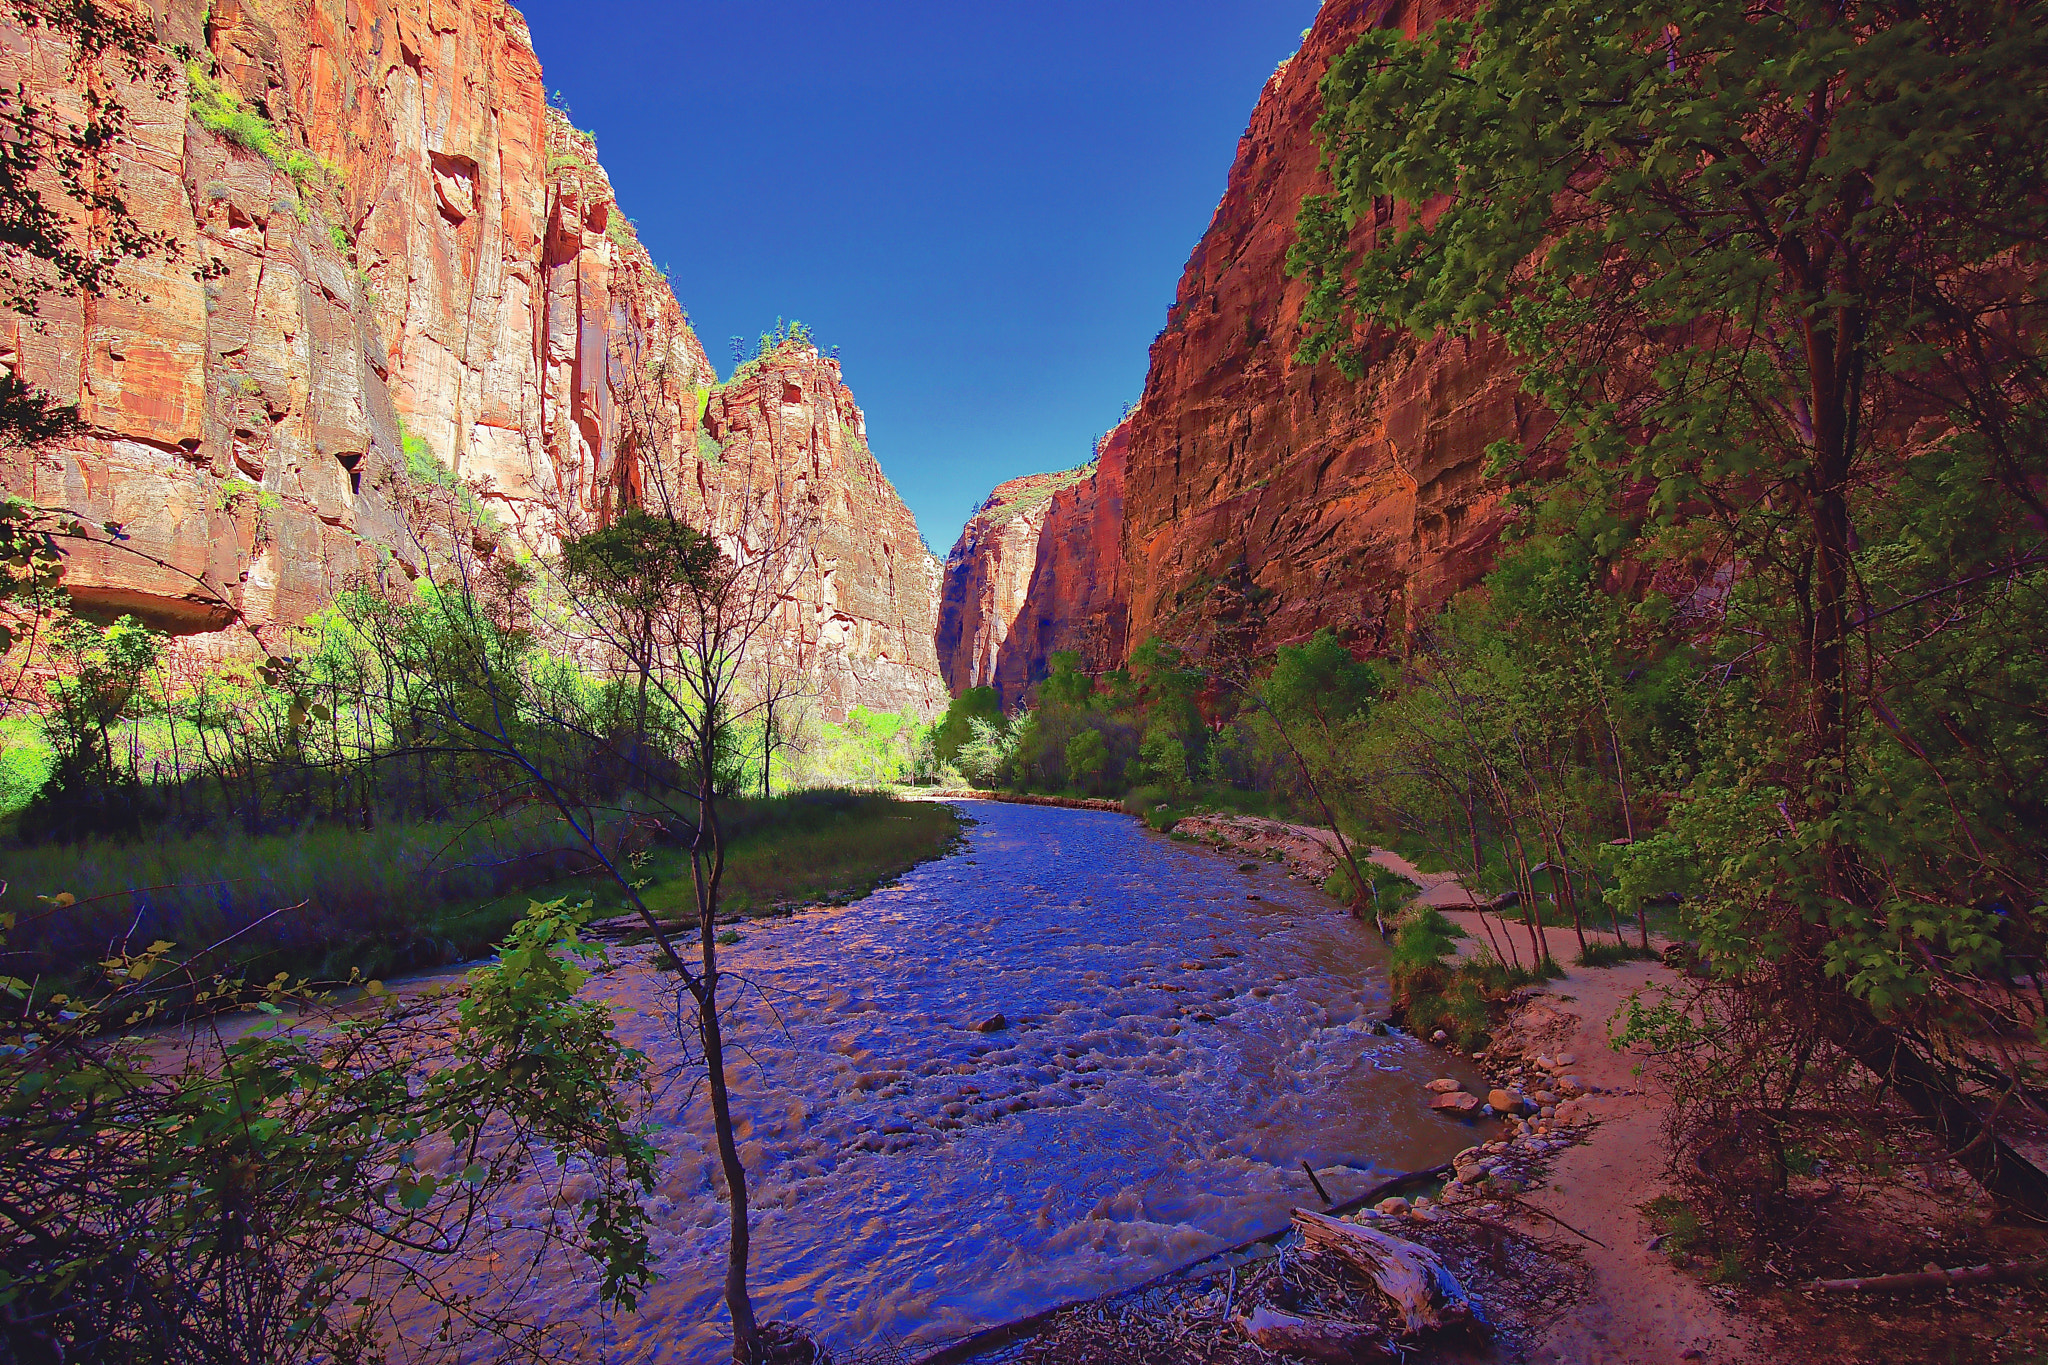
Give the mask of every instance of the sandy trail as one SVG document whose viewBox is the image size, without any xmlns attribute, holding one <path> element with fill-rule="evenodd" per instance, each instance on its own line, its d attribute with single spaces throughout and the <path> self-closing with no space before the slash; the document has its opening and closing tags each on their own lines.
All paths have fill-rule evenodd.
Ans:
<svg viewBox="0 0 2048 1365">
<path fill-rule="evenodd" d="M 1775 1359 L 1761 1329 L 1729 1312 L 1710 1290 L 1648 1245 L 1653 1235 L 1641 1207 L 1668 1190 L 1664 1130 L 1669 1094 L 1637 1056 L 1612 1046 L 1607 1026 L 1638 991 L 1652 998 L 1678 978 L 1660 963 L 1634 961 L 1607 968 L 1573 967 L 1520 1008 L 1489 1051 L 1488 1071 L 1545 1054 L 1573 1053 L 1572 1071 L 1588 1092 L 1574 1106 L 1592 1122 L 1586 1139 L 1555 1156 L 1547 1183 L 1523 1199 L 1605 1245 L 1574 1238 L 1592 1276 L 1586 1296 L 1565 1310 L 1527 1360 L 1570 1365 L 1743 1365 Z M 1180 829 L 1227 852 L 1264 857 L 1274 853 L 1300 877 L 1320 881 L 1331 873 L 1339 855 L 1329 830 L 1244 817 L 1203 816 L 1182 821 Z M 1425 873 L 1395 852 L 1372 848 L 1369 860 L 1417 884 L 1419 903 L 1435 907 L 1466 933 L 1458 951 L 1468 957 L 1513 932 L 1516 951 L 1526 958 L 1528 929 L 1516 919 L 1482 911 L 1454 873 Z M 1563 961 L 1578 945 L 1571 928 L 1547 930 L 1549 952 Z M 1548 1239 L 1562 1234 L 1554 1222 L 1524 1214 L 1525 1230 Z M 1587 927 L 1586 940 L 1614 942 L 1616 935 Z"/>
</svg>

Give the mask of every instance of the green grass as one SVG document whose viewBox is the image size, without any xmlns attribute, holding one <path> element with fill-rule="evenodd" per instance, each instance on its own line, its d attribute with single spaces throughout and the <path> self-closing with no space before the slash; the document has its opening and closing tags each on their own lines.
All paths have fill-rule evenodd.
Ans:
<svg viewBox="0 0 2048 1365">
<path fill-rule="evenodd" d="M 1443 1029 L 1461 1050 L 1473 1050 L 1488 1040 L 1496 1007 L 1502 1005 L 1517 988 L 1564 974 L 1556 963 L 1546 961 L 1538 970 L 1508 966 L 1483 949 L 1478 957 L 1453 960 L 1456 939 L 1467 935 L 1433 907 L 1412 909 L 1399 924 L 1387 968 L 1396 1012 L 1413 1035 L 1426 1038 Z"/>
<path fill-rule="evenodd" d="M 47 781 L 54 763 L 54 753 L 44 736 L 40 720 L 32 715 L 0 719 L 0 820 L 24 808 Z"/>
<path fill-rule="evenodd" d="M 1600 940 L 1589 942 L 1576 960 L 1576 965 L 1588 967 L 1609 967 L 1633 960 L 1656 960 L 1660 955 L 1653 949 L 1645 950 L 1639 944 L 1625 942 L 1617 943 Z"/>
<path fill-rule="evenodd" d="M 727 861 L 721 896 L 722 917 L 763 917 L 816 901 L 842 903 L 860 898 L 918 864 L 943 854 L 960 834 L 959 819 L 951 807 L 933 802 L 905 801 L 883 793 L 816 790 L 736 803 L 728 823 Z M 685 851 L 661 847 L 651 852 L 642 872 L 656 880 L 642 895 L 651 910 L 665 921 L 695 916 L 694 888 Z M 591 887 L 601 906 L 623 904 L 616 888 Z"/>
<path fill-rule="evenodd" d="M 613 914 L 621 895 L 606 875 L 581 872 L 593 862 L 553 813 L 530 807 L 490 823 L 391 823 L 369 832 L 329 825 L 278 836 L 215 836 L 4 849 L 10 887 L 0 895 L 0 909 L 19 919 L 0 972 L 69 980 L 125 938 L 137 949 L 164 938 L 188 950 L 229 941 L 212 963 L 266 976 L 279 972 L 337 981 L 356 969 L 374 979 L 483 956 L 535 899 L 590 899 L 601 914 Z M 729 845 L 723 907 L 729 914 L 758 917 L 801 902 L 854 899 L 950 847 L 960 828 L 952 808 L 869 793 L 811 790 L 766 800 L 732 800 L 724 805 Z M 665 918 L 695 915 L 686 853 L 660 844 L 632 851 L 635 830 L 622 812 L 600 834 L 631 860 L 650 906 Z"/>
</svg>

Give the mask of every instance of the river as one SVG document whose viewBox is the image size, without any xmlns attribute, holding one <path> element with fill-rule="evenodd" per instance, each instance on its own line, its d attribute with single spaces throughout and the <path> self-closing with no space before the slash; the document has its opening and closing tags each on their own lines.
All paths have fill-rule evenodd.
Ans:
<svg viewBox="0 0 2048 1365">
<path fill-rule="evenodd" d="M 1116 1290 L 1283 1222 L 1293 1205 L 1313 1202 L 1300 1162 L 1311 1162 L 1335 1198 L 1358 1192 L 1386 1173 L 1440 1162 L 1470 1141 L 1470 1130 L 1425 1111 L 1423 1082 L 1445 1070 L 1442 1056 L 1400 1035 L 1373 1034 L 1367 1017 L 1384 1004 L 1384 946 L 1329 899 L 1263 864 L 1248 874 L 1210 851 L 1169 840 L 1118 814 L 965 801 L 966 846 L 857 903 L 749 925 L 721 963 L 754 985 L 736 1018 L 735 1105 L 754 1199 L 753 1290 L 760 1317 L 801 1320 L 836 1348 L 934 1343 L 1069 1299 Z M 714 1363 L 730 1353 L 721 1290 L 726 1235 L 703 1091 L 680 1072 L 651 1112 L 665 1153 L 652 1241 L 663 1278 L 638 1311 L 599 1320 L 592 1281 L 560 1279 L 532 1289 L 530 1305 L 555 1322 L 579 1318 L 595 1328 L 593 1359 Z M 672 978 L 633 962 L 606 978 L 602 993 L 630 1010 L 622 1034 L 673 1069 Z"/>
</svg>

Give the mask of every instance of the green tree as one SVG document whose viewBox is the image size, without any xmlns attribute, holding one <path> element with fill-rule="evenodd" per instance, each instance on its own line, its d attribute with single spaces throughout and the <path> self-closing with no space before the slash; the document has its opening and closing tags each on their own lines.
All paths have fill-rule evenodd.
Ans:
<svg viewBox="0 0 2048 1365">
<path fill-rule="evenodd" d="M 935 725 L 933 732 L 933 748 L 941 763 L 956 763 L 962 748 L 974 738 L 973 722 L 978 720 L 993 724 L 1001 721 L 1002 713 L 998 696 L 993 687 L 968 688 L 951 700 L 945 713 Z"/>
<path fill-rule="evenodd" d="M 1362 916 L 1372 881 L 1361 871 L 1352 842 L 1344 835 L 1336 808 L 1336 788 L 1343 783 L 1351 734 L 1363 720 L 1379 691 L 1379 677 L 1370 665 L 1356 661 L 1331 629 L 1321 628 L 1302 644 L 1279 646 L 1270 673 L 1247 693 L 1271 724 L 1337 844 L 1339 856 L 1351 874 L 1354 914 Z"/>
<path fill-rule="evenodd" d="M 1108 745 L 1100 731 L 1088 727 L 1073 735 L 1063 748 L 1067 775 L 1072 784 L 1094 790 L 1103 776 L 1109 757 Z"/>
<path fill-rule="evenodd" d="M 1038 683 L 1038 701 L 1043 706 L 1077 708 L 1087 705 L 1095 690 L 1094 679 L 1080 670 L 1081 657 L 1076 651 L 1056 651 L 1049 658 L 1049 674 Z"/>
<path fill-rule="evenodd" d="M 2025 989 L 2024 1016 L 2044 1017 L 2022 962 L 2041 943 L 2042 673 L 2030 650 L 1992 658 L 1992 638 L 2036 638 L 2048 618 L 2038 541 L 2048 393 L 2037 280 L 2048 220 L 2048 15 L 2039 3 L 1672 5 L 1500 0 L 1471 22 L 1448 22 L 1414 40 L 1371 32 L 1331 65 L 1320 131 L 1335 192 L 1304 201 L 1293 265 L 1309 278 L 1307 358 L 1330 357 L 1352 374 L 1417 334 L 1447 331 L 1502 345 L 1556 422 L 1537 448 L 1498 447 L 1496 468 L 1579 516 L 1602 559 L 1634 558 L 1692 578 L 1690 631 L 1712 637 L 1722 686 L 1705 711 L 1704 762 L 1673 823 L 1706 877 L 1695 923 L 1716 966 L 1781 996 L 1825 999 L 1812 1035 L 1880 1075 L 1996 1198 L 2048 1218 L 2048 1179 L 1983 1120 L 2036 1090 L 2027 1066 L 1992 1044 L 2007 1010 L 1985 998 Z M 1963 699 L 1970 659 L 1992 664 L 1990 680 Z"/>
</svg>

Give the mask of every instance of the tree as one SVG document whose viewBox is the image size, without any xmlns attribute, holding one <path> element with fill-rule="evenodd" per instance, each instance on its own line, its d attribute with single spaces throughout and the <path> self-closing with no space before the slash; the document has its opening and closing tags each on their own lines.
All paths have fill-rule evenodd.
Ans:
<svg viewBox="0 0 2048 1365">
<path fill-rule="evenodd" d="M 630 1308 L 650 1279 L 642 1198 L 652 1187 L 656 1155 L 634 1118 L 630 1095 L 646 1086 L 646 1058 L 616 1043 L 609 1008 L 575 998 L 596 955 L 577 938 L 583 913 L 557 902 L 533 906 L 494 962 L 473 970 L 456 991 L 396 996 L 372 981 L 363 1000 L 342 1007 L 304 982 L 255 983 L 210 977 L 166 943 L 110 954 L 102 981 L 68 997 L 6 977 L 0 984 L 0 1305 L 0 1334 L 10 1360 L 250 1365 L 374 1355 L 408 1301 L 431 1313 L 450 1355 L 486 1343 L 527 1356 L 548 1355 L 553 1326 L 526 1320 L 517 1304 L 479 1305 L 469 1279 L 485 1257 L 550 1275 L 587 1256 L 601 1270 L 600 1300 Z M 497 1226 L 487 1212 L 513 1184 L 550 1179 L 558 1212 L 520 1229 Z M 161 1031 L 149 1048 L 133 1032 L 182 1012 L 193 1025 L 185 1056 Z M 580 1193 L 562 1164 L 535 1160 L 544 1150 L 579 1152 L 594 1182 Z M 283 1011 L 295 1020 L 215 1028 L 227 1010 Z"/>
<path fill-rule="evenodd" d="M 1523 503 L 1572 508 L 1605 565 L 1632 559 L 1689 588 L 1677 627 L 1713 639 L 1718 692 L 1705 709 L 1704 762 L 1671 826 L 1705 876 L 1694 922 L 1720 971 L 1824 997 L 1823 1037 L 1893 1088 L 1988 1191 L 2007 1204 L 2048 1219 L 2048 1179 L 1999 1136 L 1996 1114 L 2037 1089 L 2027 1067 L 1987 1038 L 2043 1014 L 2039 982 L 2022 965 L 2044 936 L 2036 892 L 2048 870 L 2038 833 L 2048 785 L 2038 742 L 2044 674 L 2032 652 L 2003 658 L 1973 684 L 1963 674 L 2001 639 L 2036 638 L 2048 615 L 2040 535 L 2048 389 L 2038 282 L 2048 226 L 2048 14 L 2039 3 L 1626 4 L 1501 0 L 1471 22 L 1446 22 L 1414 41 L 1371 32 L 1331 65 L 1319 127 L 1335 192 L 1304 200 L 1292 265 L 1310 280 L 1305 359 L 1332 358 L 1349 373 L 1431 331 L 1498 338 L 1556 425 L 1534 448 L 1496 447 L 1496 469 L 1523 484 Z"/>
<path fill-rule="evenodd" d="M 933 726 L 933 748 L 939 761 L 950 764 L 956 762 L 961 751 L 974 737 L 973 722 L 978 720 L 993 724 L 1001 721 L 1002 715 L 999 697 L 991 686 L 968 688 L 952 699 L 945 713 Z"/>
<path fill-rule="evenodd" d="M 1064 759 L 1069 780 L 1077 786 L 1093 789 L 1103 774 L 1109 758 L 1108 745 L 1100 731 L 1093 728 L 1085 728 L 1073 735 L 1064 746 Z"/>
<path fill-rule="evenodd" d="M 1331 792 L 1346 747 L 1340 733 L 1362 718 L 1379 691 L 1379 678 L 1370 665 L 1356 661 L 1330 628 L 1321 628 L 1302 644 L 1278 646 L 1270 673 L 1255 687 L 1247 688 L 1245 693 L 1270 721 L 1336 841 L 1339 856 L 1350 873 L 1354 915 L 1361 916 L 1373 881 L 1360 869 L 1353 846 L 1343 833 Z M 1384 934 L 1386 928 L 1375 903 L 1374 916 Z"/>
</svg>

